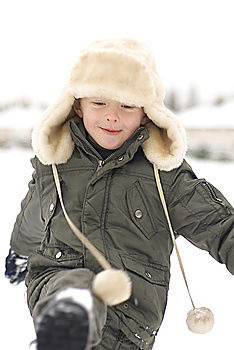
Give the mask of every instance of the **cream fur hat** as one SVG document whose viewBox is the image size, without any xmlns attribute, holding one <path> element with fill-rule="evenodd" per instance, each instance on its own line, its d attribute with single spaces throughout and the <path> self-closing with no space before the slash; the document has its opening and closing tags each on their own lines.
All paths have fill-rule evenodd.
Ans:
<svg viewBox="0 0 234 350">
<path fill-rule="evenodd" d="M 32 143 L 35 154 L 44 165 L 65 163 L 70 157 L 73 151 L 74 145 L 70 135 L 67 118 L 71 110 L 75 98 L 90 97 L 99 97 L 111 99 L 128 104 L 143 107 L 145 112 L 151 121 L 147 126 L 150 137 L 143 145 L 144 152 L 149 161 L 157 165 L 159 169 L 169 171 L 181 165 L 186 149 L 186 139 L 184 129 L 179 123 L 176 117 L 163 105 L 164 90 L 157 71 L 153 54 L 145 44 L 131 39 L 116 39 L 96 41 L 82 51 L 71 72 L 69 81 L 56 102 L 46 110 L 41 121 L 35 126 L 32 136 Z"/>
</svg>

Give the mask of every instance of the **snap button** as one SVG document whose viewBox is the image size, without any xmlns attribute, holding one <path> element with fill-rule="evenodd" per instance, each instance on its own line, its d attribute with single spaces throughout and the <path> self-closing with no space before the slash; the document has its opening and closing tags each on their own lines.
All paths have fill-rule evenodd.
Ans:
<svg viewBox="0 0 234 350">
<path fill-rule="evenodd" d="M 137 333 L 133 335 L 136 335 L 134 336 L 141 340 L 141 338 Z"/>
<path fill-rule="evenodd" d="M 122 161 L 124 158 L 123 154 L 122 156 L 120 156 L 118 157 L 118 161 Z"/>
<path fill-rule="evenodd" d="M 148 278 L 152 278 L 152 276 L 149 272 L 145 272 L 145 274 Z"/>
<path fill-rule="evenodd" d="M 55 203 L 51 203 L 49 209 L 51 211 L 53 211 L 55 205 L 53 204 Z"/>
<path fill-rule="evenodd" d="M 138 219 L 142 218 L 143 214 L 141 210 L 139 209 L 137 209 L 134 214 L 137 219 Z"/>
<path fill-rule="evenodd" d="M 55 258 L 56 256 L 56 259 L 58 259 L 62 256 L 62 252 L 60 251 L 56 254 Z"/>
<path fill-rule="evenodd" d="M 144 137 L 143 133 L 142 135 L 141 133 L 138 137 L 138 140 L 142 140 Z"/>
</svg>

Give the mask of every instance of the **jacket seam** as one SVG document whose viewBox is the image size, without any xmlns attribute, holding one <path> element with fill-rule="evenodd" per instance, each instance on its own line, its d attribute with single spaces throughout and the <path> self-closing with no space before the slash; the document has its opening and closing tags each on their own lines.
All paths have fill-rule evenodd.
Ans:
<svg viewBox="0 0 234 350">
<path fill-rule="evenodd" d="M 194 218 L 195 216 L 196 221 L 198 222 L 202 221 L 197 217 L 196 213 L 194 213 L 186 204 L 185 206 L 183 202 L 180 197 L 179 199 L 178 197 L 175 193 L 175 189 L 174 191 L 173 188 L 171 192 L 173 192 L 174 196 L 183 207 L 186 211 L 193 215 Z M 202 229 L 205 230 L 211 234 L 212 234 L 212 230 L 209 228 L 210 224 L 205 222 L 203 222 Z M 217 233 L 214 237 L 213 235 L 213 240 L 214 240 L 221 234 Z M 179 231 L 178 233 L 180 234 Z M 199 194 L 200 196 L 200 193 Z M 186 237 L 186 234 L 185 235 Z"/>
<path fill-rule="evenodd" d="M 103 245 L 105 253 L 106 258 L 109 260 L 110 260 L 110 256 L 109 256 L 107 247 L 106 243 L 105 234 L 105 227 L 107 214 L 108 206 L 108 199 L 110 190 L 110 186 L 112 175 L 112 170 L 107 176 L 105 190 L 104 198 L 104 202 L 103 209 L 101 215 L 101 220 L 100 225 L 101 233 L 103 241 Z"/>
<path fill-rule="evenodd" d="M 198 222 L 201 220 L 197 217 L 197 216 L 195 212 L 192 210 L 191 209 L 188 205 L 184 205 L 183 201 L 177 196 L 176 192 L 172 187 L 167 184 L 165 185 L 168 186 L 168 193 L 169 191 L 169 187 L 171 191 L 171 195 L 173 193 L 175 199 L 182 205 L 184 209 L 195 217 Z M 168 205 L 168 209 L 170 213 L 170 205 Z M 205 223 L 204 228 L 208 226 L 209 225 Z M 170 203 L 170 199 L 168 197 L 168 203 Z"/>
<path fill-rule="evenodd" d="M 30 197 L 27 202 L 22 211 L 22 214 L 21 219 L 18 226 L 18 231 L 19 233 L 22 223 L 23 219 L 25 216 L 25 211 L 29 205 L 30 202 L 32 198 L 34 191 L 35 193 L 35 188 L 33 188 L 30 192 Z"/>
</svg>

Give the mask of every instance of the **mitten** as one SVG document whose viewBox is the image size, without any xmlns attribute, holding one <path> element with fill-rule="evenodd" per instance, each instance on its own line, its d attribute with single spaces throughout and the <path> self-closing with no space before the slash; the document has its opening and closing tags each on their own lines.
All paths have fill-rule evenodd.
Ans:
<svg viewBox="0 0 234 350">
<path fill-rule="evenodd" d="M 19 255 L 17 254 L 10 248 L 8 256 L 6 257 L 5 264 L 5 277 L 9 279 L 10 283 L 17 285 L 25 279 L 25 276 L 27 272 L 27 257 L 25 256 Z"/>
</svg>

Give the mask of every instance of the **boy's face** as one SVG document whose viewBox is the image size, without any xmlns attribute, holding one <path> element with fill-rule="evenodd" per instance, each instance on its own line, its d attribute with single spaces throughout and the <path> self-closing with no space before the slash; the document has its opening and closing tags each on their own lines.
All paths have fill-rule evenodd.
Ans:
<svg viewBox="0 0 234 350">
<path fill-rule="evenodd" d="M 130 138 L 139 127 L 147 122 L 148 118 L 144 114 L 143 108 L 125 105 L 119 102 L 113 100 L 100 98 L 82 98 L 75 101 L 74 108 L 79 117 L 83 118 L 83 122 L 86 129 L 89 134 L 94 140 L 98 144 L 104 148 L 109 149 L 117 149 L 129 138 Z"/>
</svg>

